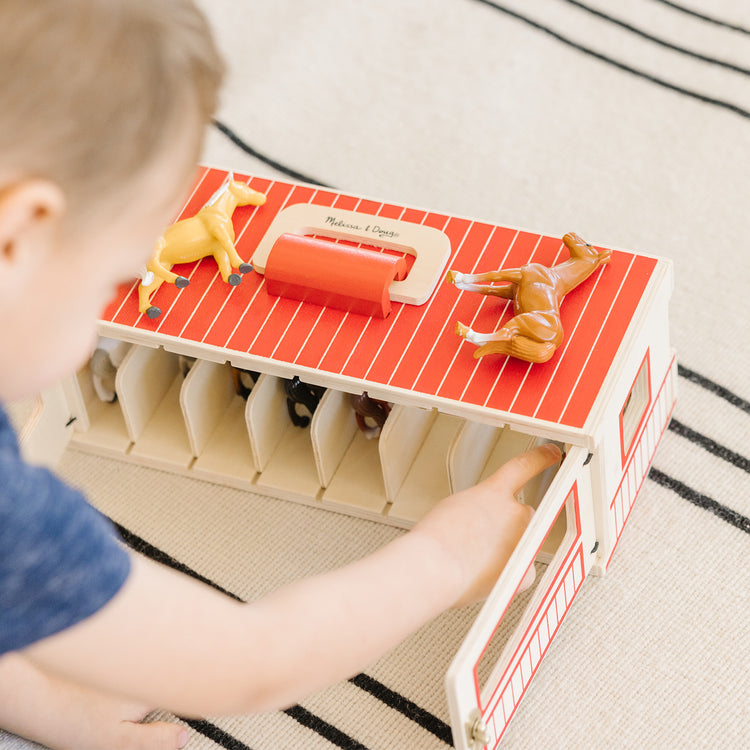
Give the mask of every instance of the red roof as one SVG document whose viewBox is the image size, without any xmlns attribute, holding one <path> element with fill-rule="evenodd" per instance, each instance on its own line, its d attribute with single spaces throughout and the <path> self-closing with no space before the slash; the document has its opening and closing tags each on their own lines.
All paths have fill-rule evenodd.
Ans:
<svg viewBox="0 0 750 750">
<path fill-rule="evenodd" d="M 102 320 L 164 335 L 386 386 L 409 390 L 424 396 L 449 399 L 582 429 L 657 262 L 654 258 L 614 250 L 611 261 L 565 297 L 560 310 L 566 338 L 550 361 L 533 365 L 501 355 L 472 358 L 474 348 L 453 333 L 457 319 L 482 332 L 494 331 L 512 315 L 512 302 L 462 291 L 441 282 L 425 305 L 394 304 L 388 319 L 375 318 L 268 295 L 263 275 L 247 273 L 238 287 L 223 283 L 212 258 L 174 269 L 191 280 L 183 291 L 165 283 L 153 296 L 164 315 L 154 320 L 138 313 L 137 282 L 122 287 L 103 315 Z M 427 225 L 443 230 L 450 238 L 452 253 L 447 267 L 471 273 L 516 267 L 532 261 L 552 265 L 568 258 L 562 239 L 391 204 L 384 204 L 328 190 L 236 174 L 268 197 L 264 207 L 238 207 L 233 216 L 239 255 L 247 260 L 278 210 L 300 202 L 330 206 Z M 204 169 L 181 216 L 194 215 L 227 176 L 222 170 Z"/>
</svg>

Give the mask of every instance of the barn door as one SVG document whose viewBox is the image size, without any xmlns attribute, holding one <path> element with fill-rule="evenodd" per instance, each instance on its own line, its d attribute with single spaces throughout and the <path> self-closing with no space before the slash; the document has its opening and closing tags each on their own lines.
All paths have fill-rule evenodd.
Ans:
<svg viewBox="0 0 750 750">
<path fill-rule="evenodd" d="M 588 572 L 595 542 L 590 478 L 586 450 L 572 447 L 541 499 L 531 523 L 461 646 L 446 675 L 446 687 L 456 750 L 495 749 L 506 728 Z M 536 583 L 524 593 L 518 591 L 522 579 L 532 561 L 536 561 Z"/>
</svg>

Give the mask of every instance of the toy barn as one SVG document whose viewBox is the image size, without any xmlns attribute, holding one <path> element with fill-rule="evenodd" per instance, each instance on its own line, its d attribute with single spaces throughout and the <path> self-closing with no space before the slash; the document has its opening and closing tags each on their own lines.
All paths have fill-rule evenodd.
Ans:
<svg viewBox="0 0 750 750">
<path fill-rule="evenodd" d="M 267 196 L 263 205 L 237 205 L 232 218 L 237 254 L 254 265 L 228 282 L 212 257 L 175 265 L 171 273 L 184 282 L 161 284 L 151 295 L 149 312 L 140 311 L 138 280 L 120 289 L 101 319 L 100 330 L 116 368 L 115 401 L 96 393 L 89 367 L 45 397 L 45 410 L 36 416 L 37 429 L 26 434 L 29 452 L 51 454 L 67 444 L 267 495 L 408 528 L 442 497 L 476 483 L 511 457 L 542 441 L 556 441 L 564 450 L 562 463 L 524 487 L 522 500 L 537 508 L 532 522 L 445 676 L 456 748 L 496 747 L 587 575 L 606 570 L 670 416 L 675 398 L 676 363 L 669 343 L 668 306 L 673 278 L 669 261 L 617 249 L 560 306 L 565 339 L 546 363 L 532 363 L 497 353 L 475 359 L 473 346 L 453 332 L 459 320 L 480 331 L 495 331 L 514 314 L 510 300 L 465 292 L 444 281 L 447 268 L 474 273 L 538 263 L 551 267 L 569 259 L 561 238 L 270 179 L 237 175 L 232 178 Z M 192 217 L 232 182 L 225 171 L 203 167 L 181 216 Z M 536 560 L 538 580 L 530 590 L 516 597 L 524 572 Z"/>
</svg>

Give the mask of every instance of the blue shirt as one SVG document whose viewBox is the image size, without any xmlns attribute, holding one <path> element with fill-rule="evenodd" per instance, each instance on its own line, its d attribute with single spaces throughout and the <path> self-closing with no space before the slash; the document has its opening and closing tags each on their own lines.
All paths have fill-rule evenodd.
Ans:
<svg viewBox="0 0 750 750">
<path fill-rule="evenodd" d="M 128 553 L 118 540 L 112 524 L 89 504 L 81 493 L 68 486 L 47 469 L 30 466 L 20 456 L 17 438 L 4 410 L 0 406 L 0 654 L 22 648 L 79 622 L 99 610 L 119 591 L 129 574 L 130 562 Z"/>
</svg>

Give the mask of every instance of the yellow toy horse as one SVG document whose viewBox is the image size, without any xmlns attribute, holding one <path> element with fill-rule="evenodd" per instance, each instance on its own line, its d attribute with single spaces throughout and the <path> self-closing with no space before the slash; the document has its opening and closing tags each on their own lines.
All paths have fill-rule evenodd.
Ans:
<svg viewBox="0 0 750 750">
<path fill-rule="evenodd" d="M 241 282 L 241 275 L 252 270 L 252 266 L 240 258 L 234 245 L 235 237 L 232 215 L 237 206 L 251 205 L 258 206 L 265 202 L 267 196 L 250 188 L 247 184 L 235 180 L 231 172 L 220 188 L 195 216 L 179 221 L 169 227 L 158 240 L 139 287 L 139 311 L 152 319 L 161 315 L 161 309 L 150 302 L 151 295 L 165 282 L 172 283 L 181 289 L 189 285 L 189 279 L 171 272 L 173 264 L 193 262 L 208 256 L 214 256 L 223 280 L 234 287 Z M 240 273 L 233 273 L 232 268 L 237 268 Z"/>
</svg>

